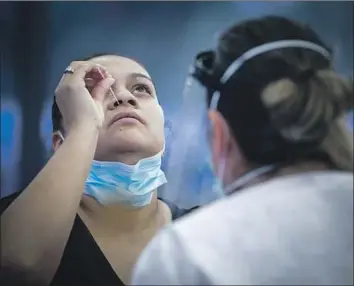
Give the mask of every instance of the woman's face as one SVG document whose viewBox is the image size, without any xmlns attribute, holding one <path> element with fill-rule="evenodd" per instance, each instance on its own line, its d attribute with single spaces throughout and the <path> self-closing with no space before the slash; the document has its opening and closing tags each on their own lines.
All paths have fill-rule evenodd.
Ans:
<svg viewBox="0 0 354 286">
<path fill-rule="evenodd" d="M 128 164 L 134 164 L 140 159 L 154 155 L 162 150 L 164 143 L 164 118 L 162 109 L 158 102 L 155 87 L 147 71 L 140 65 L 134 61 L 128 58 L 116 56 L 100 56 L 89 61 L 105 66 L 107 70 L 116 80 L 111 89 L 120 103 L 117 107 L 115 104 L 116 100 L 111 93 L 107 94 L 104 104 L 105 114 L 105 120 L 99 134 L 98 142 L 95 155 L 95 160 L 106 161 L 119 161 Z M 126 118 L 118 120 L 116 118 L 125 113 L 130 113 L 135 115 L 139 119 Z"/>
</svg>

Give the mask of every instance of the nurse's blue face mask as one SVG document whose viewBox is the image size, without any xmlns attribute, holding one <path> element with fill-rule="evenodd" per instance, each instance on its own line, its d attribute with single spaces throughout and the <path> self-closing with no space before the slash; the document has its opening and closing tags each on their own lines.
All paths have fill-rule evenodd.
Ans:
<svg viewBox="0 0 354 286">
<path fill-rule="evenodd" d="M 194 205 L 206 203 L 209 200 L 221 197 L 243 187 L 256 177 L 273 171 L 279 166 L 271 165 L 267 165 L 251 171 L 241 176 L 232 183 L 228 185 L 224 185 L 221 181 L 224 176 L 225 168 L 229 156 L 227 149 L 222 152 L 221 160 L 219 160 L 218 172 L 215 177 L 209 176 L 204 178 L 203 182 L 199 185 L 199 189 L 191 190 L 186 184 L 186 178 L 191 172 L 197 175 L 199 169 L 208 168 L 209 170 L 214 168 L 210 167 L 212 161 L 211 158 L 210 141 L 207 135 L 210 131 L 211 122 L 210 124 L 207 114 L 209 110 L 217 110 L 220 97 L 220 90 L 245 62 L 259 55 L 276 49 L 295 48 L 308 49 L 316 52 L 329 59 L 331 54 L 322 47 L 310 42 L 299 40 L 283 40 L 264 44 L 251 49 L 246 52 L 238 58 L 229 66 L 221 77 L 216 80 L 213 76 L 212 66 L 213 66 L 214 55 L 213 51 L 204 52 L 198 55 L 194 64 L 190 71 L 190 75 L 187 79 L 183 95 L 181 115 L 179 119 L 179 127 L 181 131 L 175 139 L 175 144 L 171 151 L 171 161 L 166 172 L 169 178 L 174 178 L 169 183 L 169 193 L 175 201 L 187 202 L 189 197 L 195 202 L 189 203 Z M 207 105 L 207 95 L 211 98 L 210 105 Z M 197 156 L 198 165 L 195 158 L 198 153 L 203 153 Z M 193 164 L 193 168 L 189 167 Z"/>
<path fill-rule="evenodd" d="M 122 204 L 138 208 L 150 204 L 154 192 L 159 187 L 167 182 L 164 172 L 161 169 L 161 161 L 164 150 L 151 157 L 141 159 L 136 165 L 129 165 L 119 162 L 104 162 L 93 160 L 90 172 L 85 184 L 84 194 L 92 197 L 103 205 L 112 204 Z M 58 135 L 64 140 L 63 136 L 59 130 Z"/>
</svg>

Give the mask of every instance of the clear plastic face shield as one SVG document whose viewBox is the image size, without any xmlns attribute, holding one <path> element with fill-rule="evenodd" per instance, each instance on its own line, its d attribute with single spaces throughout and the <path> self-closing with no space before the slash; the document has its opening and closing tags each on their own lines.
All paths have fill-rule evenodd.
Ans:
<svg viewBox="0 0 354 286">
<path fill-rule="evenodd" d="M 173 125 L 173 134 L 170 138 L 168 146 L 167 146 L 164 171 L 169 182 L 160 193 L 161 197 L 174 203 L 182 208 L 188 208 L 203 205 L 215 200 L 222 196 L 221 188 L 218 188 L 218 181 L 213 173 L 211 154 L 209 146 L 209 142 L 210 124 L 207 116 L 208 108 L 206 98 L 206 88 L 201 84 L 192 75 L 187 78 L 183 93 L 183 97 L 181 111 L 174 120 Z"/>
<path fill-rule="evenodd" d="M 205 52 L 198 55 L 186 83 L 184 91 L 181 110 L 176 121 L 173 139 L 169 147 L 169 155 L 167 159 L 165 171 L 169 182 L 164 191 L 163 197 L 175 203 L 181 207 L 188 207 L 205 204 L 242 187 L 254 178 L 274 170 L 276 166 L 268 165 L 251 171 L 243 175 L 228 186 L 223 186 L 213 172 L 211 148 L 210 149 L 211 124 L 208 119 L 208 110 L 217 108 L 220 95 L 218 88 L 226 83 L 232 76 L 246 61 L 259 55 L 276 49 L 293 48 L 299 48 L 308 49 L 319 53 L 327 58 L 331 57 L 329 52 L 322 47 L 310 42 L 299 40 L 283 40 L 264 44 L 251 49 L 246 52 L 232 63 L 226 70 L 217 83 L 213 81 L 211 68 L 213 61 L 213 51 Z M 207 105 L 207 96 L 208 90 L 214 90 L 209 96 L 211 97 L 210 106 Z M 219 170 L 218 178 L 223 178 Z M 223 173 L 223 168 L 218 167 Z"/>
</svg>

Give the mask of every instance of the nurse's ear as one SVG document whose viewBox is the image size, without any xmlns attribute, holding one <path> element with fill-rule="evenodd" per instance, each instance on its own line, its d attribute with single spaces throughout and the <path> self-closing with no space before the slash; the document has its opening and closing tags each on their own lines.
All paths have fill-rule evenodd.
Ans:
<svg viewBox="0 0 354 286">
<path fill-rule="evenodd" d="M 241 149 L 226 120 L 220 112 L 216 110 L 209 110 L 208 115 L 211 125 L 210 143 L 211 147 L 214 172 L 225 185 L 232 183 L 237 176 L 245 172 L 248 168 L 247 160 L 243 154 Z"/>
<path fill-rule="evenodd" d="M 211 129 L 210 140 L 212 155 L 212 160 L 214 168 L 214 173 L 217 174 L 219 173 L 218 167 L 222 164 L 222 160 L 225 160 L 225 153 L 229 147 L 230 135 L 229 129 L 226 121 L 220 112 L 215 110 L 209 110 L 208 115 L 211 125 Z"/>
</svg>

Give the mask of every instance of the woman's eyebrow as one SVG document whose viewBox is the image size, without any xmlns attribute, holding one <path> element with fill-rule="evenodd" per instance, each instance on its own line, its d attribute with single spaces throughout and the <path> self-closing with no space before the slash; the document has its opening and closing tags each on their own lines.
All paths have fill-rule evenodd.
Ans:
<svg viewBox="0 0 354 286">
<path fill-rule="evenodd" d="M 154 84 L 151 78 L 148 76 L 141 73 L 133 73 L 129 74 L 129 77 L 133 79 L 142 78 L 146 79 L 152 82 L 152 84 Z"/>
</svg>

